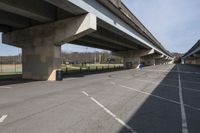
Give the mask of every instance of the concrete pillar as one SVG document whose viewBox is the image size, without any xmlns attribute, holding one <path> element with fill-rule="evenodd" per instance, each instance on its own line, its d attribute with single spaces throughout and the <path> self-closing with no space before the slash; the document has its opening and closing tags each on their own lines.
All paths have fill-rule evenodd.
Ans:
<svg viewBox="0 0 200 133">
<path fill-rule="evenodd" d="M 200 64 L 200 57 L 199 57 L 197 58 L 196 59 L 196 64 Z"/>
<path fill-rule="evenodd" d="M 48 80 L 52 81 L 56 80 L 56 70 L 61 68 L 61 46 L 51 45 L 47 45 L 43 46 L 34 46 L 23 48 L 22 49 L 22 56 L 23 74 L 23 78 L 25 79 L 44 80 Z"/>
<path fill-rule="evenodd" d="M 3 35 L 2 41 L 7 44 L 16 46 L 22 48 L 23 64 L 23 77 L 24 79 L 47 80 L 56 81 L 56 70 L 61 68 L 61 45 L 68 42 L 75 40 L 92 32 L 97 29 L 97 20 L 95 16 L 89 13 L 87 14 L 69 18 L 46 24 L 36 26 L 21 30 L 5 33 Z"/>
<path fill-rule="evenodd" d="M 147 66 L 154 65 L 155 66 L 156 65 L 160 65 L 161 64 L 161 60 L 164 56 L 165 55 L 161 55 L 157 53 L 153 53 L 151 54 L 142 56 L 143 61 L 144 59 L 144 64 Z"/>
<path fill-rule="evenodd" d="M 127 51 L 113 52 L 114 55 L 118 56 L 123 57 L 124 67 L 127 68 L 138 68 L 139 64 L 143 63 L 144 62 L 146 61 L 142 58 L 143 56 L 153 54 L 155 51 L 153 49 L 149 50 L 145 49 L 141 49 L 139 50 Z"/>
<path fill-rule="evenodd" d="M 153 66 L 157 65 L 155 63 L 155 59 L 153 58 L 142 58 L 143 62 L 142 63 L 146 66 L 150 66 L 155 65 Z"/>
<path fill-rule="evenodd" d="M 141 58 L 137 56 L 131 58 L 129 57 L 124 57 L 123 60 L 124 68 L 126 69 L 133 68 L 137 68 L 141 62 Z"/>
</svg>

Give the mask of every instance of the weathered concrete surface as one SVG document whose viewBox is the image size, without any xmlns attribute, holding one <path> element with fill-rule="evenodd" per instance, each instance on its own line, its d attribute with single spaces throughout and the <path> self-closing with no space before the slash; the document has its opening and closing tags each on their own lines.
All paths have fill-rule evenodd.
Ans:
<svg viewBox="0 0 200 133">
<path fill-rule="evenodd" d="M 140 62 L 140 58 L 147 55 L 153 54 L 155 51 L 153 49 L 149 50 L 145 49 L 141 49 L 143 50 L 139 50 L 125 51 L 113 52 L 113 54 L 124 58 L 124 63 L 127 62 L 133 62 L 133 64 L 138 64 Z"/>
<path fill-rule="evenodd" d="M 4 86 L 0 86 L 0 108 L 1 112 L 0 117 L 7 114 L 8 116 L 3 123 L 0 123 L 0 132 L 3 133 L 132 133 L 123 125 L 118 122 L 114 117 L 110 115 L 90 98 L 83 94 L 82 91 L 86 92 L 109 110 L 127 125 L 128 125 L 138 133 L 182 133 L 181 110 L 179 102 L 179 84 L 177 66 L 171 65 L 161 65 L 157 66 L 146 67 L 141 70 L 128 70 L 109 73 L 90 75 L 82 77 L 64 79 L 63 82 L 49 82 L 43 81 L 18 84 Z M 200 90 L 199 85 L 200 83 L 199 74 L 193 74 L 197 72 L 200 73 L 199 67 L 191 65 L 179 65 L 184 103 L 190 106 L 185 106 L 188 128 L 189 133 L 200 133 L 200 110 L 195 110 L 189 107 L 200 108 L 200 104 L 199 100 L 200 96 Z M 189 71 L 194 73 L 186 73 Z M 121 87 L 123 86 L 127 86 L 127 88 Z"/>
<path fill-rule="evenodd" d="M 169 60 L 165 59 L 166 57 L 163 55 L 158 55 L 155 51 L 154 49 L 149 50 L 145 49 L 146 50 L 140 50 L 130 51 L 126 52 L 128 51 L 117 52 L 113 52 L 114 55 L 120 56 L 124 58 L 124 64 L 125 68 L 129 68 L 131 63 L 132 67 L 132 68 L 136 68 L 140 65 L 138 64 L 143 64 L 147 66 L 153 65 L 168 64 Z"/>
<path fill-rule="evenodd" d="M 23 67 L 23 78 L 26 79 L 45 80 L 55 81 L 56 79 L 56 70 L 61 68 L 61 46 L 57 46 L 52 44 L 52 45 L 39 46 L 35 47 L 36 46 L 32 46 L 25 48 L 24 47 L 22 51 Z"/>
<path fill-rule="evenodd" d="M 190 57 L 188 58 L 187 58 L 184 60 L 185 64 L 200 64 L 200 58 L 198 57 Z"/>
<path fill-rule="evenodd" d="M 88 14 L 75 17 L 73 17 L 51 23 L 45 24 L 24 29 L 11 32 L 4 33 L 2 37 L 2 42 L 7 44 L 12 45 L 23 48 L 24 47 L 28 47 L 31 45 L 35 46 L 39 46 L 44 45 L 50 43 L 56 45 L 61 45 L 67 42 L 74 40 L 90 33 L 96 30 L 97 28 L 97 22 L 96 17 L 92 14 L 88 13 Z"/>
<path fill-rule="evenodd" d="M 37 0 L 23 0 L 19 1 L 7 0 L 2 0 L 0 3 L 0 25 L 0 32 L 2 29 L 8 31 L 3 34 L 3 43 L 23 48 L 24 53 L 28 54 L 24 51 L 32 48 L 37 49 L 46 48 L 48 44 L 53 50 L 55 46 L 59 46 L 68 42 L 81 45 L 104 49 L 114 51 L 118 51 L 139 50 L 133 56 L 128 52 L 127 56 L 125 56 L 125 64 L 131 62 L 135 68 L 142 61 L 141 56 L 148 54 L 148 50 L 144 51 L 142 49 L 152 49 L 157 51 L 157 52 L 166 56 L 171 56 L 169 52 L 164 48 L 146 28 L 130 11 L 123 3 L 121 0 L 43 0 L 45 1 Z M 40 55 L 33 55 L 38 52 L 31 52 L 30 57 L 37 56 L 39 60 L 42 56 L 42 52 Z M 30 68 L 23 70 L 28 70 L 28 74 L 24 75 L 24 78 L 31 76 Z M 146 61 L 148 64 L 155 64 L 154 59 Z M 48 63 L 44 66 L 52 67 Z M 54 58 L 55 52 L 50 57 Z M 31 66 L 29 64 L 23 67 Z M 60 65 L 58 63 L 55 68 Z M 41 60 L 36 63 L 41 63 Z M 1 27 L 5 25 L 7 27 Z"/>
<path fill-rule="evenodd" d="M 200 64 L 200 54 L 194 54 L 185 58 L 182 58 L 183 62 L 183 64 Z"/>
<path fill-rule="evenodd" d="M 56 80 L 56 69 L 60 69 L 61 63 L 61 45 L 65 43 L 81 37 L 92 32 L 96 30 L 97 27 L 96 22 L 97 21 L 95 16 L 89 13 L 88 14 L 70 18 L 47 24 L 37 26 L 21 30 L 5 33 L 3 35 L 3 42 L 12 45 L 22 48 L 23 64 L 23 79 L 49 80 Z"/>
<path fill-rule="evenodd" d="M 182 63 L 185 64 L 200 64 L 200 40 L 198 40 L 194 46 L 185 53 L 182 57 Z"/>
</svg>

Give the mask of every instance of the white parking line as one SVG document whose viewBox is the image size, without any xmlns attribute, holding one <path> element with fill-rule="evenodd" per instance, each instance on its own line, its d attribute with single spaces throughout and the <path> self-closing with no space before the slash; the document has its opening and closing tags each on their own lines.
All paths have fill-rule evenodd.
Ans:
<svg viewBox="0 0 200 133">
<path fill-rule="evenodd" d="M 120 87 L 128 89 L 134 91 L 147 95 L 160 99 L 166 101 L 180 105 L 181 105 L 181 103 L 177 101 L 169 99 L 156 95 L 143 91 L 132 88 L 124 85 L 119 85 Z M 197 111 L 200 111 L 200 108 L 198 108 L 191 106 L 187 104 L 183 104 L 184 106 Z"/>
<path fill-rule="evenodd" d="M 179 90 L 179 86 L 171 85 L 163 83 L 159 83 L 147 80 L 137 79 L 135 77 L 135 81 L 136 80 L 144 82 L 153 84 L 163 86 L 169 87 L 178 88 Z M 186 87 L 182 88 L 182 89 L 191 91 L 200 92 L 200 90 L 189 88 L 184 88 Z"/>
<path fill-rule="evenodd" d="M 147 69 L 143 69 L 143 71 L 147 71 L 158 72 L 165 72 L 170 73 L 168 72 L 176 73 L 180 73 L 191 74 L 195 74 L 199 75 L 200 73 L 198 72 L 182 71 L 178 71 L 164 70 L 155 70 Z"/>
<path fill-rule="evenodd" d="M 187 119 L 186 116 L 184 104 L 182 90 L 181 81 L 181 77 L 179 72 L 179 68 L 177 64 L 178 77 L 179 83 L 179 97 L 180 101 L 181 105 L 180 103 L 181 108 L 181 112 L 182 126 L 182 133 L 188 133 Z"/>
<path fill-rule="evenodd" d="M 181 81 L 189 83 L 198 84 L 200 84 L 200 82 L 191 81 L 185 80 L 181 80 Z M 176 79 L 169 79 L 165 78 L 165 80 L 175 81 L 179 81 Z"/>
<path fill-rule="evenodd" d="M 77 79 L 79 78 L 68 78 L 64 79 L 64 81 L 68 81 Z"/>
<path fill-rule="evenodd" d="M 89 95 L 87 92 L 83 91 L 81 92 L 88 97 L 100 107 L 108 114 L 113 117 L 116 121 L 125 127 L 132 133 L 138 133 L 132 129 L 132 128 L 119 118 L 113 113 L 103 105 L 94 98 L 90 96 Z"/>
<path fill-rule="evenodd" d="M 11 89 L 13 87 L 7 86 L 0 86 L 0 88 L 7 89 Z"/>
<path fill-rule="evenodd" d="M 113 85 L 115 85 L 115 82 L 111 82 L 113 81 L 109 82 Z"/>
<path fill-rule="evenodd" d="M 169 87 L 178 88 L 179 90 L 179 86 L 171 85 L 163 83 L 160 82 L 160 83 L 152 81 L 142 79 L 136 78 L 133 79 L 136 80 L 143 82 L 154 84 L 156 85 Z M 184 88 L 186 87 L 182 88 L 184 87 L 181 88 L 185 90 L 199 92 L 200 94 L 200 90 L 195 89 L 191 88 Z M 111 81 L 110 83 L 113 85 L 117 84 L 116 83 Z M 123 77 L 123 79 L 130 79 L 133 77 L 127 78 L 129 77 L 125 78 L 127 77 Z M 115 76 L 113 76 L 111 77 L 115 78 Z M 175 81 L 173 80 L 172 80 L 170 81 Z M 176 81 L 178 81 L 177 79 Z"/>
<path fill-rule="evenodd" d="M 7 117 L 7 115 L 3 115 L 0 119 L 0 123 L 4 122 L 4 121 Z"/>
</svg>

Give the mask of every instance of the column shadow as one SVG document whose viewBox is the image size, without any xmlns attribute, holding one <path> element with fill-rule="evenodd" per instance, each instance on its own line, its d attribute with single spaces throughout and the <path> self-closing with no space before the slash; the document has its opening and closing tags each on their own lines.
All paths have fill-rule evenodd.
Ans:
<svg viewBox="0 0 200 133">
<path fill-rule="evenodd" d="M 127 123 L 132 128 L 139 133 L 181 133 L 182 131 L 181 122 L 181 118 L 180 105 L 172 102 L 170 100 L 176 101 L 179 102 L 179 95 L 178 80 L 177 67 L 175 66 L 167 73 L 163 72 L 164 76 L 163 80 L 153 89 L 150 87 L 143 88 L 142 91 L 149 93 L 148 97 L 139 108 L 130 118 Z M 129 131 L 126 127 L 122 127 L 118 133 L 130 133 L 130 129 Z M 168 87 L 170 86 L 177 86 L 175 87 Z M 156 83 L 156 79 L 153 79 L 155 81 Z M 152 78 L 150 77 L 146 77 L 147 78 Z M 140 94 L 143 95 L 147 95 L 145 94 Z"/>
</svg>

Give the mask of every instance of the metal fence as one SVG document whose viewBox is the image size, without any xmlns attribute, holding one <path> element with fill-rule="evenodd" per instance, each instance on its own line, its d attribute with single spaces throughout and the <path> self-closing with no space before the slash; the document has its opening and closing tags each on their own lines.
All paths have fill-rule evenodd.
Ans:
<svg viewBox="0 0 200 133">
<path fill-rule="evenodd" d="M 63 63 L 62 68 L 64 72 L 69 74 L 74 73 L 91 72 L 105 71 L 109 71 L 123 69 L 123 65 L 121 64 L 89 64 L 85 65 L 81 64 L 73 65 L 64 65 Z M 22 73 L 22 59 L 21 55 L 16 55 L 18 56 L 0 56 L 0 75 L 20 74 Z"/>
<path fill-rule="evenodd" d="M 21 73 L 22 72 L 22 68 L 21 55 L 17 55 L 19 56 L 0 56 L 0 75 L 13 74 Z"/>
</svg>

